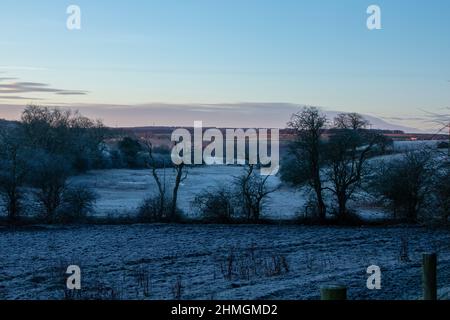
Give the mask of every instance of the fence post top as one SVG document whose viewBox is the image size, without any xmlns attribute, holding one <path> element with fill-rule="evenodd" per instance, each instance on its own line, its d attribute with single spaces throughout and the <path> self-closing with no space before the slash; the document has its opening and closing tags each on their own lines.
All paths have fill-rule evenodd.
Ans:
<svg viewBox="0 0 450 320">
<path fill-rule="evenodd" d="M 348 288 L 344 285 L 340 284 L 326 284 L 328 285 L 322 285 L 320 288 L 320 289 L 331 290 L 329 289 L 334 290 L 343 290 Z"/>
<path fill-rule="evenodd" d="M 422 256 L 425 257 L 433 257 L 437 256 L 437 253 L 435 252 L 426 252 L 422 253 Z"/>
</svg>

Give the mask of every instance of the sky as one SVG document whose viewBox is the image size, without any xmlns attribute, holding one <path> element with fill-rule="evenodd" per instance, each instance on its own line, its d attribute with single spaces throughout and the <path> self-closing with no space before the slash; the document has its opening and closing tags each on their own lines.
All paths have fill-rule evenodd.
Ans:
<svg viewBox="0 0 450 320">
<path fill-rule="evenodd" d="M 26 104 L 35 104 L 78 108 L 91 116 L 101 117 L 108 125 L 121 126 L 146 125 L 189 125 L 194 115 L 210 125 L 230 125 L 235 118 L 240 125 L 281 127 L 301 105 L 310 105 L 347 112 L 357 112 L 378 117 L 391 123 L 431 131 L 439 126 L 429 120 L 431 114 L 448 115 L 450 104 L 450 0 L 388 0 L 305 1 L 295 0 L 127 0 L 71 0 L 2 0 L 0 6 L 0 118 L 15 119 Z M 377 4 L 381 10 L 381 30 L 369 30 L 366 25 L 368 5 Z M 77 5 L 81 10 L 81 30 L 69 30 L 66 26 L 68 5 Z"/>
</svg>

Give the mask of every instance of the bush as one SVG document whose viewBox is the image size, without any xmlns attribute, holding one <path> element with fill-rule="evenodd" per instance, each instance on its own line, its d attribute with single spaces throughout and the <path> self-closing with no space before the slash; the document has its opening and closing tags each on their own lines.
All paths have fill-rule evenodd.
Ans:
<svg viewBox="0 0 450 320">
<path fill-rule="evenodd" d="M 439 175 L 437 176 L 433 186 L 433 192 L 436 198 L 437 212 L 439 213 L 437 218 L 442 222 L 446 224 L 449 222 L 450 214 L 450 167 L 444 167 L 441 171 Z"/>
<path fill-rule="evenodd" d="M 123 157 L 126 164 L 129 168 L 140 168 L 139 164 L 138 157 L 140 151 L 142 151 L 142 147 L 139 141 L 136 139 L 129 137 L 125 137 L 118 143 L 118 147 Z"/>
<path fill-rule="evenodd" d="M 76 186 L 68 189 L 64 191 L 63 195 L 62 206 L 58 214 L 58 222 L 67 223 L 74 223 L 81 222 L 85 221 L 86 217 L 94 210 L 95 203 L 98 197 L 98 195 L 93 191 L 85 186 Z"/>
<path fill-rule="evenodd" d="M 221 223 L 229 223 L 233 222 L 236 213 L 236 209 L 235 196 L 231 191 L 224 187 L 219 187 L 213 190 L 206 189 L 200 194 L 195 197 L 191 205 L 198 210 L 203 218 L 208 222 Z"/>
<path fill-rule="evenodd" d="M 389 163 L 379 163 L 376 174 L 372 178 L 372 189 L 385 199 L 389 200 L 392 204 L 396 218 L 400 218 L 409 223 L 413 223 L 418 222 L 420 212 L 422 211 L 426 198 L 430 193 L 436 170 L 431 150 L 425 149 L 417 151 L 409 151 L 403 155 L 399 160 L 394 160 Z"/>
<path fill-rule="evenodd" d="M 97 121 L 93 121 L 74 111 L 31 105 L 26 107 L 21 116 L 21 125 L 24 134 L 23 141 L 30 149 L 42 150 L 49 154 L 64 157 L 72 169 L 79 173 L 90 169 L 95 162 L 101 157 L 101 147 L 106 135 L 106 130 L 101 122 Z"/>
<path fill-rule="evenodd" d="M 449 147 L 449 142 L 445 141 L 442 141 L 438 143 L 437 146 L 438 149 L 448 149 Z"/>
<path fill-rule="evenodd" d="M 143 223 L 166 222 L 174 222 L 182 220 L 182 211 L 177 207 L 175 216 L 172 216 L 172 201 L 170 198 L 166 197 L 162 199 L 158 196 L 154 196 L 149 198 L 145 199 L 138 209 L 138 221 Z"/>
<path fill-rule="evenodd" d="M 71 174 L 70 165 L 64 157 L 43 152 L 36 152 L 30 170 L 31 173 L 28 178 L 31 186 L 35 188 L 35 196 L 42 210 L 42 217 L 46 223 L 51 223 L 55 222 L 56 215 L 62 204 L 62 197 L 67 188 L 67 180 L 70 174 Z"/>
</svg>

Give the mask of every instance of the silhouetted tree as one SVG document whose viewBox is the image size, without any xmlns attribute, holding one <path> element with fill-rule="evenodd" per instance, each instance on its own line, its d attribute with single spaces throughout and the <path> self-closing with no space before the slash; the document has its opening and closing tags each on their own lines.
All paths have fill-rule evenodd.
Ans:
<svg viewBox="0 0 450 320">
<path fill-rule="evenodd" d="M 372 189 L 383 197 L 391 201 L 393 206 L 395 215 L 410 223 L 418 222 L 418 214 L 424 202 L 426 196 L 430 191 L 436 170 L 433 158 L 433 153 L 430 149 L 426 148 L 425 149 L 409 151 L 402 155 L 400 159 L 396 159 L 389 162 L 379 163 L 376 165 L 377 171 L 372 182 Z"/>
<path fill-rule="evenodd" d="M 339 219 L 344 220 L 348 219 L 347 203 L 359 186 L 367 173 L 367 160 L 377 152 L 378 148 L 376 148 L 386 141 L 381 135 L 364 130 L 351 128 L 353 129 L 343 129 L 336 132 L 330 137 L 326 147 L 325 163 L 326 167 L 326 175 L 329 181 L 327 188 L 335 195 L 338 206 L 337 215 Z"/>
<path fill-rule="evenodd" d="M 162 171 L 163 177 L 161 178 L 158 172 L 158 168 L 160 168 L 161 164 L 159 164 L 154 152 L 155 148 L 149 138 L 145 138 L 143 142 L 144 147 L 147 154 L 147 167 L 151 170 L 152 176 L 156 183 L 158 191 L 159 212 L 161 216 L 168 214 L 168 217 L 163 217 L 164 219 L 173 220 L 177 219 L 177 215 L 178 211 L 177 207 L 178 193 L 180 185 L 187 177 L 187 172 L 184 163 L 178 164 L 171 164 L 172 168 L 175 172 L 175 180 L 173 184 L 172 194 L 169 196 L 166 191 L 166 165 L 164 159 L 162 166 L 163 166 Z"/>
<path fill-rule="evenodd" d="M 438 168 L 435 172 L 435 180 L 432 187 L 432 192 L 435 196 L 437 201 L 437 208 L 436 208 L 443 223 L 449 223 L 450 213 L 450 164 L 448 161 L 444 161 Z"/>
<path fill-rule="evenodd" d="M 14 222 L 19 218 L 23 205 L 22 201 L 23 199 L 23 188 L 28 170 L 27 158 L 29 155 L 23 141 L 23 133 L 20 126 L 15 126 L 11 128 L 6 128 L 0 131 L 0 193 L 4 201 L 9 221 Z"/>
<path fill-rule="evenodd" d="M 340 129 L 352 129 L 350 130 L 366 129 L 370 124 L 368 120 L 367 120 L 361 115 L 357 113 L 339 113 L 334 119 L 334 127 Z"/>
<path fill-rule="evenodd" d="M 24 142 L 31 148 L 44 151 L 48 154 L 51 154 L 63 156 L 70 165 L 77 171 L 84 171 L 88 169 L 101 158 L 101 148 L 106 134 L 106 130 L 100 121 L 94 121 L 82 116 L 77 112 L 71 112 L 70 110 L 54 109 L 35 105 L 31 105 L 26 107 L 22 114 L 22 125 L 24 133 Z"/>
<path fill-rule="evenodd" d="M 137 168 L 138 166 L 138 155 L 143 149 L 139 141 L 130 137 L 124 137 L 123 139 L 119 141 L 118 146 L 118 147 L 120 151 L 123 156 L 127 166 L 131 168 Z"/>
<path fill-rule="evenodd" d="M 66 182 L 71 172 L 70 170 L 70 166 L 63 157 L 56 155 L 51 155 L 43 152 L 38 155 L 32 164 L 30 175 L 30 180 L 31 184 L 35 189 L 35 195 L 43 210 L 43 217 L 46 222 L 54 224 L 58 208 L 59 209 L 62 202 L 62 197 L 67 187 L 67 183 Z"/>
<path fill-rule="evenodd" d="M 259 221 L 264 202 L 267 198 L 269 194 L 275 192 L 278 188 L 270 188 L 267 183 L 270 176 L 262 176 L 255 172 L 255 165 L 247 165 L 242 175 L 235 178 L 235 183 L 238 194 L 243 200 L 243 210 L 248 221 Z"/>
<path fill-rule="evenodd" d="M 288 123 L 288 127 L 294 130 L 297 137 L 296 141 L 292 144 L 291 152 L 293 159 L 290 165 L 294 165 L 291 168 L 294 174 L 290 176 L 292 182 L 299 184 L 303 184 L 307 183 L 315 192 L 317 202 L 318 216 L 321 221 L 324 221 L 326 217 L 326 205 L 323 198 L 323 187 L 321 178 L 322 152 L 323 143 L 321 137 L 327 122 L 326 116 L 320 113 L 318 109 L 314 107 L 306 107 L 301 111 L 292 115 L 291 119 Z"/>
</svg>

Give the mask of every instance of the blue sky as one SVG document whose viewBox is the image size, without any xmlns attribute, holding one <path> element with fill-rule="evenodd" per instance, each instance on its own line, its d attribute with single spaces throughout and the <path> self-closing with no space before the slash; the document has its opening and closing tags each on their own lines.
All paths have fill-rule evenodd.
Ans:
<svg viewBox="0 0 450 320">
<path fill-rule="evenodd" d="M 450 1 L 442 0 L 427 1 L 415 0 L 366 1 L 362 0 L 332 1 L 197 0 L 61 1 L 2 0 L 0 7 L 0 117 L 13 117 L 16 110 L 31 102 L 54 105 L 72 105 L 87 108 L 92 112 L 111 105 L 121 108 L 159 104 L 178 105 L 196 105 L 214 111 L 214 106 L 230 105 L 242 110 L 247 102 L 276 103 L 306 104 L 320 106 L 333 110 L 352 111 L 379 116 L 401 124 L 424 128 L 431 125 L 422 121 L 425 111 L 440 113 L 450 105 Z M 82 9 L 81 30 L 69 31 L 66 27 L 66 7 L 74 3 Z M 382 30 L 369 31 L 366 27 L 367 7 L 375 3 L 381 7 Z M 117 119 L 106 119 L 108 123 L 132 125 L 133 121 L 122 117 Z M 205 117 L 216 117 L 215 112 L 205 112 Z M 148 119 L 149 124 L 160 123 L 158 119 Z M 252 115 L 248 113 L 249 125 L 258 125 L 251 122 Z M 102 115 L 109 117 L 102 109 Z"/>
</svg>

